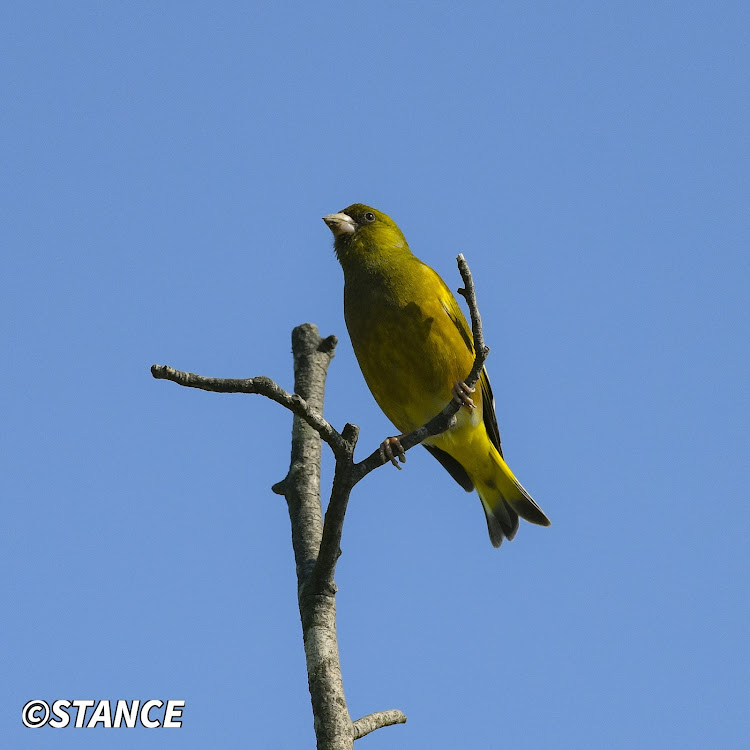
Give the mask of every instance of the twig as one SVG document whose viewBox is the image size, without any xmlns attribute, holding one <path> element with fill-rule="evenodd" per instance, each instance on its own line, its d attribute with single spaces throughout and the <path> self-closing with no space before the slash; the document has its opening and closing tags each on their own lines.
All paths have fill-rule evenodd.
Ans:
<svg viewBox="0 0 750 750">
<path fill-rule="evenodd" d="M 470 314 L 475 354 L 475 360 L 471 371 L 465 382 L 469 387 L 474 387 L 480 376 L 490 351 L 489 347 L 485 345 L 480 314 L 477 302 L 473 279 L 467 262 L 462 254 L 458 254 L 457 259 L 458 266 L 465 286 L 457 290 L 466 300 Z"/>
<path fill-rule="evenodd" d="M 407 717 L 399 710 L 395 709 L 370 714 L 355 720 L 352 725 L 354 738 L 356 740 L 380 728 L 397 724 L 402 724 L 407 722 Z"/>
<path fill-rule="evenodd" d="M 157 379 L 165 379 L 186 387 L 191 387 L 213 392 L 256 394 L 262 395 L 278 403 L 306 421 L 332 449 L 335 455 L 347 451 L 341 436 L 328 422 L 299 395 L 289 393 L 271 379 L 265 376 L 243 379 L 214 378 L 177 370 L 167 365 L 152 365 L 151 370 L 152 376 Z"/>
</svg>

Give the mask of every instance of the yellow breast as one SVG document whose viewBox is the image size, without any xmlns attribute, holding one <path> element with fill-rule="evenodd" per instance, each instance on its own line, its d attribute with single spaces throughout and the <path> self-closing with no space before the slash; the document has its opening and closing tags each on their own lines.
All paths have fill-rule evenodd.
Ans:
<svg viewBox="0 0 750 750">
<path fill-rule="evenodd" d="M 459 328 L 446 310 L 451 308 L 443 298 L 451 294 L 438 275 L 417 260 L 409 270 L 409 283 L 379 285 L 375 281 L 363 288 L 362 284 L 345 288 L 345 316 L 353 347 L 367 384 L 384 413 L 404 433 L 424 424 L 450 401 L 452 384 L 467 377 L 474 358 Z"/>
</svg>

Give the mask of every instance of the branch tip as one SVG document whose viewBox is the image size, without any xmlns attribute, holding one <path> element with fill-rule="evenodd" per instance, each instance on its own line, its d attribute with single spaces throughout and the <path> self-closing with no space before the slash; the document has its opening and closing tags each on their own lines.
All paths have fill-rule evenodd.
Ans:
<svg viewBox="0 0 750 750">
<path fill-rule="evenodd" d="M 359 431 L 359 427 L 356 425 L 351 423 L 347 423 L 344 427 L 342 431 L 341 436 L 347 443 L 351 444 L 352 453 L 358 439 Z"/>
<path fill-rule="evenodd" d="M 322 353 L 331 354 L 332 357 L 338 342 L 338 337 L 334 335 L 330 335 L 324 339 L 322 339 L 318 347 L 318 351 Z"/>
<path fill-rule="evenodd" d="M 354 739 L 356 740 L 380 728 L 397 724 L 402 724 L 407 722 L 407 718 L 405 714 L 399 710 L 395 709 L 370 714 L 358 719 L 352 723 L 352 728 Z"/>
<path fill-rule="evenodd" d="M 273 380 L 266 376 L 242 379 L 214 378 L 181 371 L 162 365 L 153 365 L 151 371 L 154 378 L 170 380 L 182 386 L 196 388 L 211 392 L 256 394 L 264 396 L 288 409 L 309 424 L 332 449 L 337 454 L 342 452 L 342 437 L 327 420 L 303 398 L 297 394 L 290 394 L 282 388 Z"/>
<path fill-rule="evenodd" d="M 287 481 L 288 477 L 285 478 L 271 486 L 271 491 L 278 495 L 286 496 L 287 490 Z"/>
</svg>

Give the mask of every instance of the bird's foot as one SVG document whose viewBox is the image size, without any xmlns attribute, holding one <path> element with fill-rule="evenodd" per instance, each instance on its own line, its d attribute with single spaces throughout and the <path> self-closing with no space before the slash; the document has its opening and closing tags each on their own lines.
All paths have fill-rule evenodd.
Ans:
<svg viewBox="0 0 750 750">
<path fill-rule="evenodd" d="M 469 409 L 476 409 L 473 399 L 469 396 L 476 391 L 476 387 L 469 388 L 465 382 L 462 381 L 454 383 L 452 390 L 453 399 L 462 406 L 463 406 Z"/>
<path fill-rule="evenodd" d="M 380 447 L 380 454 L 384 461 L 389 460 L 397 469 L 401 470 L 401 466 L 397 462 L 406 463 L 406 454 L 400 442 L 402 435 L 395 437 L 389 437 L 384 440 Z"/>
</svg>

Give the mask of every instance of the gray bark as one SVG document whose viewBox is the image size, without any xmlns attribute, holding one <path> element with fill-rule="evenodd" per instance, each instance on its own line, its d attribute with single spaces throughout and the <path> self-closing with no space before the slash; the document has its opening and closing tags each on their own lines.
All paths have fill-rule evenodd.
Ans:
<svg viewBox="0 0 750 750">
<path fill-rule="evenodd" d="M 325 587 L 311 585 L 311 575 L 317 561 L 323 532 L 320 491 L 321 440 L 319 434 L 304 420 L 295 414 L 292 430 L 292 447 L 289 473 L 280 485 L 274 485 L 274 491 L 283 491 L 288 503 L 297 573 L 298 599 L 318 750 L 350 750 L 353 746 L 352 722 L 346 704 L 340 665 L 336 629 L 335 586 L 332 581 Z M 322 415 L 327 368 L 334 354 L 335 338 L 321 339 L 314 324 L 304 324 L 294 329 L 292 336 L 296 393 L 311 407 Z"/>
</svg>

